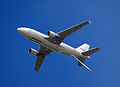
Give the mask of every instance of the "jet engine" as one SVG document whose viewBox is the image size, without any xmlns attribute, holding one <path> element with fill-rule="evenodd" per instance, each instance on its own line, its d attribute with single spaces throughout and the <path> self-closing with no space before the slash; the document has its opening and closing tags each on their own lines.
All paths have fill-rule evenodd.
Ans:
<svg viewBox="0 0 120 87">
<path fill-rule="evenodd" d="M 32 48 L 30 48 L 28 52 L 33 55 L 39 55 L 39 52 Z"/>
<path fill-rule="evenodd" d="M 49 37 L 54 38 L 60 38 L 61 36 L 57 34 L 52 31 L 48 31 L 47 34 Z"/>
</svg>

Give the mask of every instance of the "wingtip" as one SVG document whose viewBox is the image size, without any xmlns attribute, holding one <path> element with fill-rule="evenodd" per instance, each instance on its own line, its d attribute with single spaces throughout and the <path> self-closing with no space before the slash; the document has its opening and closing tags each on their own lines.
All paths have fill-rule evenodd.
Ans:
<svg viewBox="0 0 120 87">
<path fill-rule="evenodd" d="M 98 50 L 100 50 L 100 48 L 95 48 Z"/>
<path fill-rule="evenodd" d="M 39 70 L 36 70 L 36 72 L 39 72 Z"/>
<path fill-rule="evenodd" d="M 91 72 L 92 71 L 91 68 L 87 69 Z"/>
<path fill-rule="evenodd" d="M 35 69 L 36 72 L 39 72 L 39 70 Z"/>
<path fill-rule="evenodd" d="M 87 21 L 90 23 L 91 23 L 91 21 Z"/>
</svg>

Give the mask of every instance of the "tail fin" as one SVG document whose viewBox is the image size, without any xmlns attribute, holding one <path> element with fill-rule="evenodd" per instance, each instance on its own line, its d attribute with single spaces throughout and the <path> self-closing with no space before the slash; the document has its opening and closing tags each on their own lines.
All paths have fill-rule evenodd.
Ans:
<svg viewBox="0 0 120 87">
<path fill-rule="evenodd" d="M 88 56 L 89 56 L 99 50 L 101 49 L 99 48 L 94 48 L 92 49 L 91 49 L 82 53 L 83 55 Z"/>
<path fill-rule="evenodd" d="M 75 49 L 81 52 L 83 52 L 88 51 L 90 46 L 89 45 L 85 43 L 85 44 L 82 45 Z"/>
</svg>

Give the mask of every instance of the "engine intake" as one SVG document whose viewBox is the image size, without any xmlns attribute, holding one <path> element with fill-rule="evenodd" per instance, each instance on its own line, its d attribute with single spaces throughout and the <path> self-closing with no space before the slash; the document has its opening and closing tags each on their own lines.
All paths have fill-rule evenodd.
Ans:
<svg viewBox="0 0 120 87">
<path fill-rule="evenodd" d="M 54 38 L 60 38 L 61 36 L 57 34 L 52 31 L 48 31 L 47 34 L 49 37 Z"/>
<path fill-rule="evenodd" d="M 31 47 L 28 51 L 30 54 L 35 55 L 39 55 L 39 52 L 32 48 Z"/>
</svg>

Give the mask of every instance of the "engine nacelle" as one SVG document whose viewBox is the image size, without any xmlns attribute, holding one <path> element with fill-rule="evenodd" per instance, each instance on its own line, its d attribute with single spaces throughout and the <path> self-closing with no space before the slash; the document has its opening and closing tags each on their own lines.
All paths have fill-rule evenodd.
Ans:
<svg viewBox="0 0 120 87">
<path fill-rule="evenodd" d="M 49 37 L 54 38 L 60 38 L 61 36 L 57 34 L 52 31 L 48 31 L 47 34 Z"/>
<path fill-rule="evenodd" d="M 39 52 L 32 48 L 30 48 L 28 52 L 33 55 L 39 55 Z"/>
</svg>

